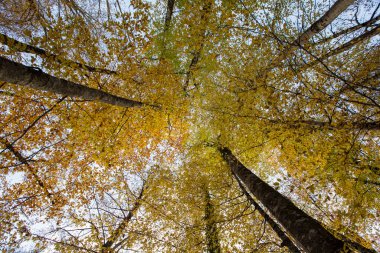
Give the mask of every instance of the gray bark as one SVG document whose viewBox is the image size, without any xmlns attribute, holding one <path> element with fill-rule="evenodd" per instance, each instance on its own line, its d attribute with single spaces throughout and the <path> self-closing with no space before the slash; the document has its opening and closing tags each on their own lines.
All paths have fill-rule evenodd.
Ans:
<svg viewBox="0 0 380 253">
<path fill-rule="evenodd" d="M 106 69 L 98 68 L 77 62 L 67 59 L 55 54 L 50 53 L 45 50 L 25 43 L 18 41 L 3 34 L 0 34 L 0 43 L 6 45 L 10 48 L 19 52 L 32 53 L 38 55 L 43 58 L 55 60 L 58 63 L 66 65 L 72 67 L 80 68 L 86 70 L 90 72 L 94 72 L 106 74 L 117 74 L 116 71 Z"/>
<path fill-rule="evenodd" d="M 207 252 L 210 253 L 219 253 L 221 252 L 219 240 L 217 227 L 215 222 L 214 213 L 214 208 L 211 202 L 211 199 L 210 194 L 206 186 L 205 187 L 204 191 L 205 195 L 205 214 L 206 230 L 206 234 Z"/>
<path fill-rule="evenodd" d="M 380 15 L 378 15 L 378 16 L 363 23 L 357 25 L 340 31 L 336 33 L 335 33 L 329 37 L 321 40 L 315 43 L 314 45 L 318 45 L 339 37 L 343 35 L 351 33 L 358 30 L 362 28 L 367 28 L 374 24 L 375 23 L 380 20 Z"/>
<path fill-rule="evenodd" d="M 284 246 L 288 248 L 290 252 L 295 253 L 300 253 L 299 249 L 294 244 L 288 236 L 283 232 L 278 224 L 263 210 L 260 206 L 251 196 L 247 191 L 241 181 L 236 174 L 232 171 L 232 173 L 237 181 L 240 188 L 245 195 L 248 200 L 254 207 L 263 217 L 268 223 L 277 235 L 282 241 L 281 246 L 282 247 Z"/>
<path fill-rule="evenodd" d="M 230 167 L 233 173 L 235 173 L 249 190 L 268 210 L 272 215 L 285 229 L 295 240 L 297 244 L 307 253 L 337 253 L 344 248 L 344 243 L 336 238 L 331 234 L 317 221 L 298 208 L 288 199 L 282 195 L 258 177 L 244 166 L 232 153 L 228 148 L 221 148 L 219 149 L 224 159 Z"/>
<path fill-rule="evenodd" d="M 190 64 L 186 73 L 185 80 L 183 88 L 185 94 L 188 95 L 188 86 L 193 74 L 200 59 L 201 55 L 205 42 L 206 38 L 207 26 L 209 22 L 211 7 L 212 9 L 212 2 L 208 0 L 207 0 L 205 4 L 202 9 L 202 13 L 200 19 L 200 25 L 204 25 L 204 26 L 200 31 L 199 35 L 200 39 L 199 44 L 194 52 L 192 52 L 192 58 Z"/>
<path fill-rule="evenodd" d="M 269 70 L 270 70 L 276 67 L 293 52 L 299 47 L 297 46 L 302 46 L 307 43 L 308 43 L 309 39 L 320 32 L 324 29 L 350 5 L 356 0 L 337 0 L 333 6 L 321 17 L 315 22 L 304 32 L 296 39 L 278 56 L 274 62 L 274 66 L 270 67 Z"/>
<path fill-rule="evenodd" d="M 166 53 L 168 44 L 167 43 L 167 34 L 169 30 L 172 18 L 174 8 L 175 0 L 167 0 L 167 5 L 165 17 L 163 35 L 163 39 L 162 41 L 163 45 L 163 49 L 161 53 L 160 60 L 160 65 L 162 62 L 163 58 L 165 58 Z"/>
<path fill-rule="evenodd" d="M 329 52 L 322 56 L 317 60 L 310 63 L 306 64 L 303 70 L 305 70 L 305 68 L 308 68 L 313 66 L 318 63 L 322 62 L 330 57 L 337 55 L 343 52 L 348 50 L 357 44 L 361 42 L 379 34 L 380 32 L 380 26 L 377 26 L 377 27 L 369 31 L 364 33 L 357 37 L 347 42 L 335 49 Z"/>
<path fill-rule="evenodd" d="M 147 106 L 158 107 L 158 106 L 148 104 L 112 95 L 106 92 L 92 88 L 69 81 L 52 76 L 34 68 L 23 65 L 9 60 L 3 57 L 0 57 L 0 80 L 6 82 L 29 87 L 40 90 L 47 91 L 71 97 L 80 97 L 87 100 L 97 100 L 109 104 L 127 108 L 132 107 L 141 107 L 145 105 Z"/>
<path fill-rule="evenodd" d="M 166 32 L 169 28 L 172 18 L 173 12 L 175 1 L 176 0 L 168 0 L 167 3 L 167 8 L 165 18 L 164 28 L 164 32 Z"/>
<path fill-rule="evenodd" d="M 315 22 L 304 32 L 295 40 L 293 44 L 298 45 L 302 45 L 308 42 L 310 38 L 324 29 L 343 12 L 346 8 L 352 4 L 355 0 L 337 0 L 333 6 L 321 17 Z"/>
</svg>

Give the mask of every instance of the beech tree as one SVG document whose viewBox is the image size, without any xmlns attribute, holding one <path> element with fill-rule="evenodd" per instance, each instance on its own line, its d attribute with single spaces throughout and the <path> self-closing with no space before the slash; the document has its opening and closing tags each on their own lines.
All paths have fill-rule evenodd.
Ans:
<svg viewBox="0 0 380 253">
<path fill-rule="evenodd" d="M 118 0 L 81 1 L 73 0 L 9 0 L 0 2 L 0 128 L 0 249 L 5 252 L 352 252 L 375 252 L 379 250 L 380 122 L 379 47 L 380 5 L 374 0 L 301 1 L 201 0 L 122 1 Z"/>
</svg>

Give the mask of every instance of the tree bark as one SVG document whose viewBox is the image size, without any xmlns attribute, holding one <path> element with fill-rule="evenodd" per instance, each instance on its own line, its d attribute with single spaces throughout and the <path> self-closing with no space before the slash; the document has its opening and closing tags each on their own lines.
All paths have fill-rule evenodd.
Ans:
<svg viewBox="0 0 380 253">
<path fill-rule="evenodd" d="M 200 25 L 203 26 L 200 30 L 200 31 L 199 35 L 200 39 L 199 43 L 196 48 L 192 54 L 192 58 L 189 66 L 185 76 L 185 80 L 183 89 L 186 95 L 188 95 L 188 87 L 194 71 L 199 61 L 205 42 L 206 38 L 207 26 L 209 22 L 211 7 L 212 9 L 212 3 L 210 0 L 206 0 L 206 2 L 203 7 L 202 9 L 202 13 L 200 19 Z"/>
<path fill-rule="evenodd" d="M 331 8 L 321 17 L 315 22 L 304 32 L 295 40 L 293 44 L 296 45 L 302 45 L 308 42 L 310 38 L 324 29 L 343 12 L 346 8 L 352 4 L 355 0 L 337 0 Z"/>
<path fill-rule="evenodd" d="M 219 240 L 217 227 L 215 221 L 214 212 L 214 208 L 211 202 L 211 199 L 209 191 L 206 185 L 204 189 L 205 199 L 205 219 L 204 217 L 206 224 L 206 234 L 207 252 L 210 253 L 219 253 L 221 252 Z"/>
<path fill-rule="evenodd" d="M 275 60 L 273 66 L 268 69 L 271 70 L 276 67 L 300 46 L 302 46 L 307 43 L 308 43 L 309 39 L 320 32 L 325 28 L 349 6 L 356 0 L 337 0 L 333 6 L 321 17 L 315 22 L 304 32 L 296 39 L 286 48 L 285 48 Z"/>
<path fill-rule="evenodd" d="M 230 167 L 233 173 L 235 173 L 249 190 L 269 211 L 275 218 L 296 241 L 305 252 L 310 253 L 338 253 L 343 249 L 344 243 L 336 238 L 331 234 L 317 221 L 298 208 L 289 200 L 263 181 L 243 165 L 232 153 L 228 148 L 221 148 L 219 149 L 224 159 Z"/>
<path fill-rule="evenodd" d="M 162 40 L 162 47 L 163 49 L 160 56 L 160 64 L 162 64 L 162 61 L 166 54 L 168 44 L 167 43 L 167 34 L 169 30 L 172 18 L 174 8 L 175 0 L 167 0 L 167 5 L 164 23 L 163 37 Z"/>
<path fill-rule="evenodd" d="M 363 23 L 357 25 L 340 31 L 336 33 L 335 33 L 329 37 L 326 38 L 319 41 L 312 45 L 319 45 L 332 40 L 333 39 L 337 38 L 343 35 L 351 33 L 358 30 L 362 28 L 367 28 L 369 27 L 379 20 L 380 20 L 380 15 L 378 15 L 378 16 Z"/>
<path fill-rule="evenodd" d="M 301 69 L 304 70 L 313 66 L 321 62 L 322 62 L 330 57 L 337 55 L 343 52 L 348 50 L 357 44 L 363 41 L 379 34 L 380 32 L 380 26 L 377 26 L 377 27 L 369 31 L 364 33 L 357 37 L 347 42 L 333 50 L 319 57 L 319 59 L 306 64 L 306 65 Z"/>
<path fill-rule="evenodd" d="M 285 246 L 286 247 L 293 253 L 300 253 L 299 249 L 294 244 L 286 234 L 282 231 L 280 227 L 258 204 L 251 196 L 247 191 L 242 183 L 236 174 L 232 171 L 232 173 L 236 180 L 240 188 L 245 195 L 248 200 L 254 207 L 263 217 L 269 224 L 274 231 L 281 240 L 282 240 L 281 247 Z"/>
<path fill-rule="evenodd" d="M 336 129 L 345 129 L 343 128 L 351 129 L 355 129 L 376 130 L 380 130 L 380 123 L 379 121 L 369 122 L 352 122 L 346 123 L 330 124 L 332 123 L 326 121 L 308 120 L 297 120 L 291 121 L 271 120 L 267 120 L 271 123 L 276 124 L 282 124 L 295 129 L 299 128 L 302 126 L 315 127 L 316 129 L 325 127 L 331 130 Z"/>
<path fill-rule="evenodd" d="M 109 104 L 127 108 L 132 107 L 152 106 L 158 108 L 158 106 L 127 99 L 115 96 L 103 91 L 92 88 L 52 76 L 34 68 L 23 65 L 9 60 L 3 57 L 0 57 L 0 80 L 6 82 L 29 87 L 40 90 L 47 91 L 71 97 L 80 97 L 89 100 L 97 100 Z"/>
<path fill-rule="evenodd" d="M 59 63 L 72 67 L 80 68 L 86 70 L 90 72 L 94 72 L 106 74 L 117 74 L 116 71 L 106 69 L 98 68 L 84 64 L 61 57 L 61 56 L 50 53 L 45 50 L 16 40 L 5 35 L 0 33 L 0 43 L 6 45 L 10 48 L 19 52 L 32 53 L 38 55 L 43 58 L 49 59 L 49 58 Z"/>
<path fill-rule="evenodd" d="M 165 18 L 164 28 L 164 32 L 165 32 L 169 29 L 172 18 L 173 10 L 174 8 L 175 0 L 168 0 L 167 2 L 167 6 Z"/>
</svg>

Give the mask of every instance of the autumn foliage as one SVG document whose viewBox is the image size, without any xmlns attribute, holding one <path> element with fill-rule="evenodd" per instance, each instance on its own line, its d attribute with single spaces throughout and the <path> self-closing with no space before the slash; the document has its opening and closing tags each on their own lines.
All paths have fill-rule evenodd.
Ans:
<svg viewBox="0 0 380 253">
<path fill-rule="evenodd" d="M 321 226 L 319 230 L 338 241 L 341 252 L 375 252 L 380 249 L 380 68 L 380 4 L 374 0 L 303 1 L 203 0 L 129 0 L 4 0 L 0 5 L 0 251 L 9 252 L 319 252 L 304 245 L 281 221 L 277 213 L 261 202 L 247 182 L 233 172 L 238 163 L 268 185 Z"/>
</svg>

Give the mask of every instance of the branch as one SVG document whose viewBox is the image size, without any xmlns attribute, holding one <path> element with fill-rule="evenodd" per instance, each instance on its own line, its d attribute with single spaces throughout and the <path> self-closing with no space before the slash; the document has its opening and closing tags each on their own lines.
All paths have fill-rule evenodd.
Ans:
<svg viewBox="0 0 380 253">
<path fill-rule="evenodd" d="M 183 88 L 184 93 L 188 96 L 188 88 L 190 80 L 192 77 L 193 72 L 195 69 L 197 64 L 198 64 L 205 42 L 207 29 L 206 31 L 206 28 L 209 21 L 210 12 L 212 7 L 212 2 L 208 0 L 205 4 L 202 9 L 202 13 L 200 19 L 200 25 L 203 26 L 200 30 L 200 32 L 198 36 L 200 37 L 200 41 L 198 46 L 196 50 L 192 54 L 193 56 L 191 60 L 190 64 L 186 73 L 185 80 Z"/>
<path fill-rule="evenodd" d="M 20 139 L 32 128 L 36 125 L 38 121 L 48 114 L 50 112 L 67 97 L 65 96 L 60 99 L 51 107 L 47 110 L 46 110 L 31 123 L 22 133 L 22 134 L 10 143 L 10 146 L 12 146 Z M 5 151 L 3 149 L 0 153 L 0 154 Z"/>
<path fill-rule="evenodd" d="M 37 170 L 29 164 L 28 160 L 22 155 L 19 151 L 15 150 L 11 143 L 9 143 L 6 139 L 2 139 L 0 140 L 6 147 L 6 149 L 10 150 L 17 159 L 23 164 L 25 164 L 29 172 L 33 177 L 37 183 L 43 190 L 46 196 L 51 200 L 52 204 L 55 204 L 55 200 L 53 198 L 53 194 L 51 193 L 50 192 L 47 187 L 41 179 L 37 174 Z"/>
<path fill-rule="evenodd" d="M 113 245 L 114 245 L 115 241 L 119 239 L 119 237 L 123 234 L 126 227 L 140 206 L 141 205 L 141 201 L 143 197 L 143 194 L 147 187 L 144 184 L 139 195 L 135 201 L 134 205 L 127 215 L 121 222 L 114 231 L 111 232 L 111 234 L 107 240 L 102 246 L 102 252 L 107 253 L 105 252 L 110 252 Z"/>
</svg>

